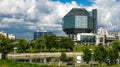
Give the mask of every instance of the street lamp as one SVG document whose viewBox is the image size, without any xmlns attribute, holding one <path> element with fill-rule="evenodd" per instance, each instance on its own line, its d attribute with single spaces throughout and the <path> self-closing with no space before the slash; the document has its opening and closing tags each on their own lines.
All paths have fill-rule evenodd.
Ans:
<svg viewBox="0 0 120 67">
<path fill-rule="evenodd" d="M 12 48 L 14 49 L 14 61 L 15 59 L 15 55 L 17 48 L 17 47 Z"/>
<path fill-rule="evenodd" d="M 93 59 L 93 49 L 89 49 L 91 52 L 91 65 L 94 60 Z"/>
</svg>

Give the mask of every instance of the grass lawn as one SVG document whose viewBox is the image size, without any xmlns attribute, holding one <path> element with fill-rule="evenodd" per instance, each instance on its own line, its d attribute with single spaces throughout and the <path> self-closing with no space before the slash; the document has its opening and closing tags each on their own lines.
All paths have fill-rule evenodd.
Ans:
<svg viewBox="0 0 120 67">
<path fill-rule="evenodd" d="M 74 52 L 82 52 L 85 48 L 86 46 L 89 50 L 90 49 L 94 50 L 96 46 L 91 45 L 89 46 L 77 45 L 75 45 L 74 50 Z"/>
<path fill-rule="evenodd" d="M 0 67 L 50 67 L 47 65 L 41 65 L 28 63 L 21 62 L 8 60 L 0 60 Z"/>
<path fill-rule="evenodd" d="M 0 67 L 59 67 L 55 64 L 54 66 L 54 63 L 50 65 L 46 65 L 42 64 L 43 65 L 34 64 L 21 62 L 8 60 L 0 60 Z M 120 67 L 120 65 L 115 65 L 109 66 L 103 65 L 93 66 L 87 65 L 89 66 L 61 66 L 64 67 Z"/>
</svg>

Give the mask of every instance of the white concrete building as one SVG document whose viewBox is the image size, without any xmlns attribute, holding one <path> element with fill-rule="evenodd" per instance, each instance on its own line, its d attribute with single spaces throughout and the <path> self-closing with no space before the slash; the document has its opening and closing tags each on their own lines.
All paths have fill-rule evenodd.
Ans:
<svg viewBox="0 0 120 67">
<path fill-rule="evenodd" d="M 120 33 L 115 32 L 111 33 L 110 34 L 106 28 L 100 28 L 99 27 L 98 32 L 97 34 L 89 33 L 79 33 L 74 36 L 74 41 L 79 42 L 84 42 L 84 44 L 91 45 L 91 44 L 100 45 L 109 45 L 112 41 L 116 40 L 120 40 Z"/>
<path fill-rule="evenodd" d="M 82 42 L 83 42 L 88 45 L 91 44 L 95 44 L 96 42 L 96 35 L 92 33 L 79 33 L 77 34 L 75 39 L 77 40 L 75 41 Z"/>
<path fill-rule="evenodd" d="M 107 29 L 105 28 L 99 28 L 98 30 L 98 34 L 96 36 L 96 45 L 102 44 L 103 45 L 109 45 L 113 40 L 117 40 L 118 38 L 117 39 L 115 33 L 113 34 L 114 33 L 109 33 Z"/>
<path fill-rule="evenodd" d="M 98 30 L 97 34 L 100 35 L 108 35 L 108 30 L 105 28 L 100 27 Z"/>
<path fill-rule="evenodd" d="M 4 36 L 9 38 L 10 39 L 15 40 L 16 38 L 17 37 L 13 34 L 9 34 L 3 31 L 0 31 L 0 35 L 1 34 Z"/>
<path fill-rule="evenodd" d="M 9 34 L 8 37 L 10 39 L 15 40 L 16 38 L 17 37 L 13 34 Z"/>
<path fill-rule="evenodd" d="M 0 31 L 0 35 L 1 34 L 6 37 L 9 35 L 5 32 L 3 31 Z"/>
</svg>

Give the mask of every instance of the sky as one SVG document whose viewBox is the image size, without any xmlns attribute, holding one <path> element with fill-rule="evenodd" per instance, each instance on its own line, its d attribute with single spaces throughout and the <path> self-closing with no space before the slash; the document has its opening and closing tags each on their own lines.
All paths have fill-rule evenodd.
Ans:
<svg viewBox="0 0 120 67">
<path fill-rule="evenodd" d="M 62 30 L 62 23 L 63 25 L 62 18 L 73 8 L 84 8 L 89 11 L 91 11 L 93 9 L 97 9 L 98 11 L 98 28 L 100 27 L 104 27 L 108 29 L 109 31 L 113 31 L 114 27 L 116 31 L 120 32 L 120 0 L 85 0 L 0 0 L 0 30 L 2 30 L 10 34 L 11 33 L 15 34 L 17 38 L 20 38 L 33 39 L 33 36 L 34 32 L 38 30 L 38 29 L 43 30 L 45 30 L 49 32 L 53 32 L 58 35 L 60 36 L 65 34 Z"/>
<path fill-rule="evenodd" d="M 63 3 L 69 3 L 67 2 L 72 3 L 70 2 L 74 1 L 79 5 L 80 4 L 86 6 L 91 6 L 93 3 L 93 1 L 89 0 L 51 0 L 54 1 L 59 1 Z"/>
</svg>

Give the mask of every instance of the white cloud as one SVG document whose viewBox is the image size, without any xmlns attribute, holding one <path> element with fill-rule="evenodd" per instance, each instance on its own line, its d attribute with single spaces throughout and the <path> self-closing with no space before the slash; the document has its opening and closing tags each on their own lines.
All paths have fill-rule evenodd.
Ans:
<svg viewBox="0 0 120 67">
<path fill-rule="evenodd" d="M 25 35 L 25 37 L 30 38 L 32 38 L 33 35 L 30 33 L 35 31 L 39 28 L 42 28 L 49 31 L 53 31 L 56 32 L 57 30 L 57 34 L 61 35 L 62 34 L 63 36 L 62 28 L 61 23 L 62 25 L 62 19 L 65 14 L 70 11 L 70 9 L 74 8 L 75 7 L 85 7 L 86 9 L 91 11 L 93 8 L 97 8 L 98 10 L 98 26 L 104 26 L 111 29 L 114 27 L 112 26 L 116 26 L 116 29 L 119 29 L 120 25 L 119 26 L 120 16 L 120 9 L 119 11 L 120 6 L 120 2 L 118 0 L 117 2 L 114 0 L 103 0 L 105 1 L 99 0 L 93 0 L 94 2 L 95 3 L 91 5 L 93 6 L 84 6 L 81 4 L 78 5 L 75 1 L 73 1 L 70 3 L 62 3 L 58 1 L 46 0 L 0 0 L 0 5 L 1 3 L 0 10 L 0 27 L 1 29 L 5 28 L 10 30 L 13 29 L 13 31 L 11 32 L 9 31 L 10 33 L 15 32 L 15 33 L 19 38 L 19 35 L 24 36 L 23 33 L 29 33 L 29 36 Z M 19 32 L 19 33 L 16 32 L 20 31 Z"/>
<path fill-rule="evenodd" d="M 103 0 L 105 1 L 99 0 L 93 0 L 94 4 L 91 4 L 93 5 L 88 7 L 84 6 L 82 7 L 84 7 L 88 10 L 90 10 L 94 9 L 94 8 L 98 10 L 98 27 L 103 26 L 101 27 L 106 27 L 109 31 L 113 31 L 114 26 L 119 33 L 120 31 L 119 27 L 120 27 L 119 23 L 120 19 L 120 13 L 119 15 L 120 11 L 120 8 L 119 10 L 120 6 L 119 3 L 120 5 L 120 1 L 112 0 Z"/>
<path fill-rule="evenodd" d="M 3 18 L 2 22 L 5 23 L 3 22 L 8 23 L 16 22 L 15 23 L 17 22 L 19 23 L 23 22 L 23 19 L 10 18 Z"/>
<path fill-rule="evenodd" d="M 64 4 L 58 1 L 54 2 L 50 0 L 36 0 L 38 1 L 34 0 L 0 0 L 0 5 L 1 3 L 0 9 L 1 9 L 3 10 L 0 10 L 1 18 L 1 24 L 0 22 L 1 28 L 3 28 L 9 30 L 14 29 L 12 30 L 17 31 L 21 32 L 18 34 L 17 32 L 17 36 L 18 35 L 22 34 L 26 32 L 28 33 L 29 32 L 28 30 L 31 30 L 33 32 L 39 28 L 43 28 L 49 31 L 62 31 L 61 25 L 62 23 L 62 17 L 73 7 L 77 7 L 79 6 L 75 3 L 77 2 L 71 1 L 73 2 Z M 25 31 L 23 32 L 22 30 L 27 30 Z M 13 31 L 11 32 L 15 33 Z M 62 32 L 61 32 L 62 34 L 64 33 Z M 5 25 L 2 25 L 3 24 Z M 32 35 L 31 36 L 32 38 Z"/>
<path fill-rule="evenodd" d="M 103 0 L 105 1 L 99 0 L 95 0 L 94 2 L 96 3 L 92 6 L 90 7 L 97 7 L 98 11 L 98 25 L 103 26 L 104 26 L 110 30 L 108 31 L 114 30 L 112 29 L 115 25 L 117 29 L 119 27 L 116 25 L 120 25 L 118 24 L 120 20 L 120 18 L 119 20 L 120 16 L 119 12 L 120 14 L 120 8 L 119 10 L 120 6 L 119 3 L 120 5 L 120 2 L 119 2 L 115 0 Z"/>
</svg>

